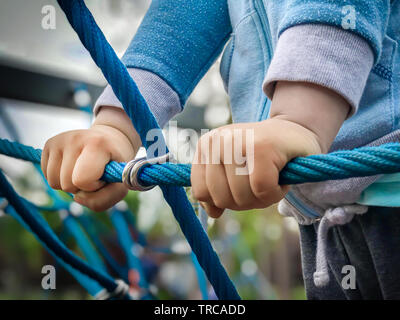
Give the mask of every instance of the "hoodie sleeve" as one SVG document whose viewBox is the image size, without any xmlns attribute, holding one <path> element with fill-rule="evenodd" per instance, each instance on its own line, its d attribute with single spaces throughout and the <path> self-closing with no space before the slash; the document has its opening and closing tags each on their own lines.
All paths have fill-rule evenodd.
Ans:
<svg viewBox="0 0 400 320">
<path fill-rule="evenodd" d="M 231 29 L 227 1 L 219 0 L 153 0 L 135 36 L 123 57 L 123 61 L 128 68 L 134 68 L 143 69 L 154 73 L 166 82 L 178 95 L 182 107 L 197 84 L 219 55 L 230 35 Z"/>
<path fill-rule="evenodd" d="M 322 24 L 329 25 L 346 30 L 359 36 L 368 42 L 371 47 L 374 54 L 374 62 L 376 63 L 379 59 L 390 13 L 391 4 L 391 0 L 337 0 L 333 1 L 329 0 L 286 0 L 285 11 L 279 22 L 278 36 L 291 27 L 303 24 Z"/>
<path fill-rule="evenodd" d="M 146 100 L 158 123 L 162 127 L 175 115 L 181 111 L 193 89 L 218 57 L 230 35 L 231 29 L 227 1 L 215 0 L 153 0 L 136 34 L 124 55 L 122 60 L 126 65 L 131 76 Z M 112 90 L 108 85 L 95 104 L 94 115 L 98 112 L 102 106 L 122 107 Z"/>
<path fill-rule="evenodd" d="M 276 81 L 300 81 L 314 83 L 328 88 L 340 94 L 351 106 L 350 116 L 356 112 L 370 72 L 374 64 L 378 61 L 382 48 L 382 42 L 385 35 L 390 9 L 390 0 L 377 1 L 361 0 L 338 1 L 288 0 L 286 4 L 286 12 L 280 16 L 278 35 L 278 40 L 273 57 L 266 76 L 263 88 L 268 97 L 272 99 Z"/>
</svg>

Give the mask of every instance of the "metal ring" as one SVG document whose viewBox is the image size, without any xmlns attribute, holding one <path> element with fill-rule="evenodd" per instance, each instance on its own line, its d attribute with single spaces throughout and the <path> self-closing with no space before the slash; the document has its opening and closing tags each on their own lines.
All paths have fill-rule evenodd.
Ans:
<svg viewBox="0 0 400 320">
<path fill-rule="evenodd" d="M 162 156 L 149 159 L 145 157 L 135 159 L 127 163 L 123 171 L 122 176 L 122 180 L 125 185 L 131 190 L 142 191 L 147 191 L 155 187 L 155 185 L 148 186 L 144 186 L 138 182 L 138 173 L 141 168 L 146 165 L 162 163 L 168 162 L 172 159 L 169 153 Z"/>
</svg>

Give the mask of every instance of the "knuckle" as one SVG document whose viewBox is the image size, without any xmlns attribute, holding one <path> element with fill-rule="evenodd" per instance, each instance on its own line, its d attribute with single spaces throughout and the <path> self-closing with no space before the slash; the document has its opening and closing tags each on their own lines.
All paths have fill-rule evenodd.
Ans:
<svg viewBox="0 0 400 320">
<path fill-rule="evenodd" d="M 57 149 L 60 144 L 62 143 L 63 139 L 63 138 L 66 133 L 63 133 L 56 135 L 47 140 L 44 147 L 44 150 L 50 150 Z"/>
<path fill-rule="evenodd" d="M 240 196 L 239 196 L 235 198 L 235 202 L 238 208 L 239 207 L 240 209 L 244 209 L 248 207 L 249 207 L 250 204 L 248 200 Z"/>
<path fill-rule="evenodd" d="M 224 201 L 222 199 L 218 198 L 213 198 L 213 203 L 215 207 L 219 208 L 223 208 L 224 206 Z"/>
<path fill-rule="evenodd" d="M 72 178 L 72 183 L 75 187 L 80 189 L 89 183 L 88 179 L 83 175 L 73 175 Z"/>
<path fill-rule="evenodd" d="M 48 149 L 52 147 L 51 146 L 54 144 L 54 140 L 56 139 L 56 135 L 55 137 L 53 137 L 47 140 L 45 144 L 44 149 Z"/>
<path fill-rule="evenodd" d="M 91 200 L 93 201 L 90 201 L 88 207 L 95 212 L 101 212 L 106 210 L 107 208 L 107 206 L 100 202 L 95 200 Z"/>
<path fill-rule="evenodd" d="M 201 187 L 193 187 L 192 189 L 192 193 L 194 198 L 200 201 L 207 201 L 208 199 L 208 193 L 206 189 Z"/>
<path fill-rule="evenodd" d="M 251 189 L 255 197 L 259 199 L 263 199 L 269 195 L 272 189 L 271 183 L 264 179 L 259 175 L 254 175 L 253 179 L 251 179 L 250 186 L 251 184 Z"/>
<path fill-rule="evenodd" d="M 224 128 L 219 129 L 219 136 L 220 136 L 222 140 L 227 141 L 233 141 L 234 137 L 233 131 L 225 127 L 226 128 L 222 127 Z"/>
<path fill-rule="evenodd" d="M 71 184 L 61 184 L 61 187 L 63 191 L 71 193 L 75 193 L 79 191 L 80 190 L 73 185 Z"/>
<path fill-rule="evenodd" d="M 95 147 L 104 147 L 105 142 L 106 142 L 104 137 L 100 135 L 93 135 L 87 140 L 87 144 L 92 146 Z"/>
<path fill-rule="evenodd" d="M 277 142 L 272 141 L 270 138 L 261 136 L 260 135 L 256 135 L 254 138 L 254 145 L 255 149 L 259 152 L 261 151 L 264 153 L 268 152 L 275 149 L 275 143 Z"/>
<path fill-rule="evenodd" d="M 217 198 L 213 199 L 214 204 L 217 208 L 224 209 L 229 207 L 231 205 L 226 201 L 225 200 L 225 199 L 224 199 Z"/>
</svg>

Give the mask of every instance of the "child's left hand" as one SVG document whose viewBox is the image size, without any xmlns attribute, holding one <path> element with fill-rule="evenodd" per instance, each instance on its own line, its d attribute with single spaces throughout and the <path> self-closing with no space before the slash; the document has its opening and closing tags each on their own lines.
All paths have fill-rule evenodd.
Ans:
<svg viewBox="0 0 400 320">
<path fill-rule="evenodd" d="M 235 124 L 216 129 L 201 137 L 197 149 L 192 167 L 191 179 L 193 195 L 199 200 L 210 216 L 216 218 L 220 216 L 226 208 L 237 210 L 244 210 L 267 207 L 281 200 L 288 191 L 290 186 L 279 186 L 279 173 L 290 160 L 296 157 L 322 153 L 326 153 L 329 149 L 342 124 L 349 113 L 350 107 L 347 101 L 337 93 L 327 88 L 314 84 L 302 82 L 283 82 L 277 82 L 272 102 L 269 119 L 261 122 Z M 230 148 L 218 147 L 226 145 Z"/>
<path fill-rule="evenodd" d="M 198 199 L 209 215 L 214 218 L 218 218 L 226 208 L 237 210 L 245 210 L 257 208 L 264 208 L 281 200 L 289 190 L 289 186 L 282 186 L 278 184 L 280 170 L 294 157 L 321 153 L 321 148 L 317 137 L 312 131 L 296 123 L 281 119 L 271 119 L 260 122 L 235 124 L 216 129 L 201 137 L 197 149 L 191 175 L 192 190 L 194 197 Z M 236 147 L 223 149 L 224 144 Z M 251 134 L 246 137 L 246 131 Z"/>
</svg>

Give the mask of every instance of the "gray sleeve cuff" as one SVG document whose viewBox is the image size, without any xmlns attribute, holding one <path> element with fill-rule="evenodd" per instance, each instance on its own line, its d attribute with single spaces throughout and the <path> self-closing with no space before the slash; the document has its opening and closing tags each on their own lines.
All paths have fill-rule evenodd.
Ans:
<svg viewBox="0 0 400 320">
<path fill-rule="evenodd" d="M 154 115 L 160 127 L 163 128 L 168 121 L 178 113 L 182 111 L 182 109 L 178 95 L 167 83 L 154 73 L 142 69 L 130 68 L 127 70 L 137 85 L 140 91 L 147 103 L 150 109 Z M 97 100 L 93 110 L 95 117 L 102 106 L 109 106 L 123 109 L 122 104 L 115 95 L 110 85 L 107 85 L 103 92 Z"/>
<path fill-rule="evenodd" d="M 276 81 L 301 81 L 314 83 L 332 89 L 346 99 L 352 108 L 349 117 L 356 112 L 374 61 L 374 54 L 367 41 L 355 34 L 332 26 L 320 24 L 305 24 L 289 28 L 281 34 L 272 60 L 267 73 L 263 86 L 264 91 L 268 97 L 272 99 Z"/>
</svg>

